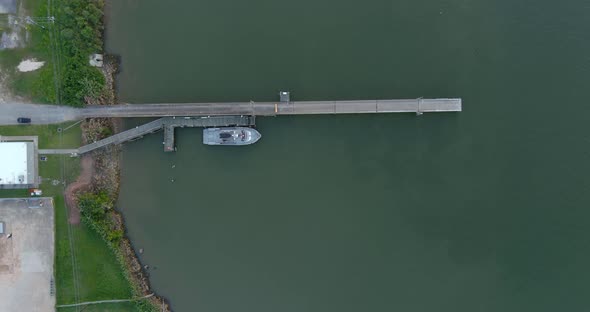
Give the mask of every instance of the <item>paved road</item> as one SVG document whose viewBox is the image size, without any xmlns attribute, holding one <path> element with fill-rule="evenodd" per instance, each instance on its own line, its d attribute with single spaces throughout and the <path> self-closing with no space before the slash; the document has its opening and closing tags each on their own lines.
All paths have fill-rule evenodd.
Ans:
<svg viewBox="0 0 590 312">
<path fill-rule="evenodd" d="M 70 107 L 64 106 L 17 103 L 2 103 L 0 106 L 0 125 L 12 125 L 17 124 L 17 117 L 27 117 L 31 118 L 33 124 L 53 124 L 67 121 L 76 120 L 81 118 L 81 113 L 76 109 Z"/>
<path fill-rule="evenodd" d="M 265 116 L 280 115 L 331 114 L 428 112 L 457 112 L 462 110 L 461 99 L 405 99 L 403 100 L 364 100 L 342 101 L 295 101 L 286 103 L 276 102 L 245 102 L 223 103 L 171 103 L 149 104 L 130 104 L 106 106 L 92 106 L 80 109 L 61 106 L 28 104 L 0 104 L 0 124 L 15 124 L 18 117 L 30 117 L 33 124 L 46 124 L 57 123 L 91 117 L 154 117 L 177 116 L 216 116 L 249 115 Z"/>
</svg>

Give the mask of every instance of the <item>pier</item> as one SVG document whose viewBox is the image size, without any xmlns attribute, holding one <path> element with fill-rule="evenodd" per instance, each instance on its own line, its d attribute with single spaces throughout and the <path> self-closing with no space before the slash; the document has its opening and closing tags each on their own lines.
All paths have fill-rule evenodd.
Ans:
<svg viewBox="0 0 590 312">
<path fill-rule="evenodd" d="M 279 92 L 279 102 L 260 102 L 206 103 L 180 103 L 130 104 L 103 106 L 92 106 L 80 109 L 68 110 L 68 116 L 76 116 L 77 118 L 114 117 L 164 117 L 153 121 L 89 144 L 76 149 L 63 149 L 39 150 L 39 154 L 69 154 L 73 156 L 87 153 L 111 145 L 117 145 L 140 138 L 148 134 L 164 130 L 164 137 L 163 144 L 165 152 L 172 152 L 176 150 L 175 141 L 175 129 L 186 127 L 217 127 L 240 126 L 251 127 L 255 126 L 255 116 L 262 116 L 333 114 L 366 114 L 389 113 L 414 113 L 419 116 L 424 113 L 445 112 L 462 112 L 462 100 L 458 98 L 381 100 L 318 101 L 291 101 L 289 92 Z"/>
<path fill-rule="evenodd" d="M 414 113 L 418 114 L 436 112 L 460 112 L 462 108 L 462 101 L 458 98 L 424 99 L 380 100 L 321 101 L 289 101 L 287 96 L 283 101 L 271 102 L 253 102 L 201 103 L 165 103 L 143 104 L 129 104 L 105 106 L 93 106 L 79 109 L 78 113 L 81 118 L 104 117 L 144 117 L 189 116 L 232 116 L 241 115 L 264 116 L 297 115 L 330 114 L 356 114 L 379 113 Z"/>
</svg>

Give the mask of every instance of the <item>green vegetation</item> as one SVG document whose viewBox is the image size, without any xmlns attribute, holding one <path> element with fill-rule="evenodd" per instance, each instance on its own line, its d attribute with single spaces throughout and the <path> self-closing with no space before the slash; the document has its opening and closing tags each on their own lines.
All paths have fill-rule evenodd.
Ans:
<svg viewBox="0 0 590 312">
<path fill-rule="evenodd" d="M 78 268 L 78 276 L 80 295 L 80 301 L 110 300 L 113 299 L 127 299 L 132 297 L 131 289 L 117 260 L 97 232 L 82 224 L 82 226 L 73 227 L 74 236 L 76 241 L 76 257 Z M 103 253 L 103 256 L 96 256 L 99 251 Z"/>
<path fill-rule="evenodd" d="M 64 180 L 68 183 L 74 181 L 79 173 L 79 159 L 65 156 L 49 155 L 47 161 L 39 162 L 40 175 L 44 178 L 41 187 L 45 196 L 54 197 L 56 230 L 55 244 L 55 269 L 57 296 L 57 304 L 74 304 L 77 288 L 79 301 L 90 301 L 131 298 L 132 294 L 130 285 L 126 278 L 118 260 L 113 252 L 96 231 L 84 224 L 68 225 L 68 214 L 63 195 L 64 189 L 64 184 L 53 185 L 53 180 Z M 58 128 L 66 129 L 70 124 L 54 125 L 4 126 L 0 128 L 0 135 L 39 135 L 39 143 L 42 148 L 67 148 L 76 147 L 81 144 L 81 132 L 80 127 L 73 127 L 65 131 L 57 132 Z M 138 303 L 118 303 L 85 307 L 85 311 L 138 311 Z M 0 198 L 17 197 L 28 197 L 27 190 L 0 190 Z M 76 275 L 77 283 L 74 283 L 74 264 Z M 75 311 L 75 309 L 63 309 L 63 311 Z M 70 236 L 73 243 L 70 246 Z"/>
<path fill-rule="evenodd" d="M 21 15 L 38 16 L 55 16 L 55 23 L 43 26 L 27 25 L 30 40 L 26 48 L 0 51 L 0 69 L 11 77 L 5 81 L 15 94 L 39 102 L 82 106 L 86 99 L 100 97 L 105 88 L 105 80 L 101 71 L 89 65 L 89 55 L 102 52 L 103 12 L 104 0 L 23 0 L 26 12 Z M 56 238 L 55 243 L 55 273 L 58 305 L 80 302 L 119 299 L 128 299 L 140 293 L 131 282 L 130 274 L 125 268 L 123 256 L 118 247 L 124 232 L 113 227 L 110 211 L 113 207 L 113 199 L 101 193 L 84 195 L 82 199 L 83 213 L 82 224 L 71 225 L 64 197 L 64 186 L 74 181 L 80 172 L 80 159 L 59 155 L 49 155 L 46 161 L 39 161 L 39 175 L 44 179 L 41 188 L 46 196 L 53 197 L 55 205 Z M 36 125 L 0 127 L 0 135 L 14 136 L 23 135 L 38 135 L 40 148 L 75 148 L 81 145 L 81 127 L 68 128 L 70 124 L 58 125 Z M 58 309 L 65 311 L 153 311 L 151 304 L 143 299 L 142 301 Z M 17 65 L 27 57 L 47 62 L 42 68 L 36 71 L 21 73 L 16 70 Z M 24 197 L 28 195 L 26 190 L 0 190 L 0 197 Z M 104 128 L 102 135 L 110 135 L 110 128 Z M 58 128 L 69 130 L 58 132 Z"/>
<path fill-rule="evenodd" d="M 112 248 L 116 250 L 120 241 L 124 234 L 114 223 L 113 219 L 107 214 L 113 210 L 113 199 L 109 198 L 108 194 L 105 192 L 94 193 L 88 192 L 80 195 L 78 200 L 83 222 L 87 225 L 95 230 Z"/>
<path fill-rule="evenodd" d="M 98 69 L 89 66 L 89 55 L 102 51 L 103 16 L 104 0 L 91 1 L 85 0 L 58 0 L 59 6 L 55 16 L 59 22 L 59 28 L 58 40 L 63 48 L 64 69 L 61 81 L 63 103 L 82 104 L 84 96 L 97 97 L 104 88 L 104 77 Z"/>
<path fill-rule="evenodd" d="M 123 272 L 123 275 L 129 283 L 124 285 L 119 285 L 119 289 L 123 294 L 123 290 L 129 292 L 129 285 L 133 285 L 130 273 L 127 268 L 124 253 L 124 248 L 121 243 L 124 233 L 114 214 L 114 200 L 104 191 L 87 192 L 79 195 L 78 202 L 81 214 L 81 219 L 84 225 L 94 230 L 93 232 L 96 236 L 96 239 L 102 239 L 115 255 L 121 269 L 117 272 Z M 147 301 L 137 301 L 134 306 L 140 311 L 154 311 L 154 307 Z M 140 289 L 132 288 L 131 294 L 120 298 L 139 297 L 143 295 Z M 99 277 L 91 279 L 99 285 L 101 284 Z M 87 253 L 92 255 L 92 250 Z M 116 272 L 110 272 L 111 274 Z"/>
<path fill-rule="evenodd" d="M 48 1 L 42 0 L 28 0 L 25 6 L 30 16 L 49 16 L 55 16 L 55 23 L 47 25 L 43 28 L 35 25 L 26 26 L 32 38 L 27 47 L 22 49 L 0 51 L 0 67 L 6 69 L 11 76 L 9 85 L 15 94 L 28 97 L 37 102 L 65 104 L 75 106 L 83 106 L 85 96 L 96 97 L 103 91 L 105 83 L 104 77 L 98 69 L 89 65 L 89 55 L 102 52 L 103 12 L 104 0 L 51 0 L 51 7 L 47 7 Z M 46 62 L 45 66 L 36 71 L 22 73 L 12 69 L 16 68 L 20 61 L 27 58 L 35 58 Z"/>
<path fill-rule="evenodd" d="M 55 90 L 53 64 L 47 51 L 41 51 L 32 47 L 37 45 L 31 45 L 31 47 L 13 50 L 4 50 L 0 51 L 0 68 L 11 77 L 6 82 L 8 87 L 17 95 L 29 98 L 34 102 L 47 103 L 57 103 Z M 33 58 L 47 62 L 44 67 L 36 71 L 21 73 L 15 69 L 21 61 L 29 58 Z M 39 31 L 33 31 L 34 34 Z M 38 34 L 43 36 L 43 33 Z"/>
<path fill-rule="evenodd" d="M 102 304 L 98 305 L 89 305 L 77 308 L 79 309 L 77 311 L 75 307 L 69 308 L 61 308 L 57 310 L 60 312 L 78 312 L 82 311 L 87 312 L 106 312 L 104 311 L 113 312 L 125 312 L 134 311 L 135 307 L 135 303 L 131 302 L 125 303 Z"/>
<path fill-rule="evenodd" d="M 73 122 L 55 125 L 24 125 L 4 126 L 0 127 L 0 135 L 9 136 L 34 135 L 39 137 L 39 148 L 43 149 L 46 148 L 76 148 L 80 146 L 81 142 L 81 130 L 79 126 L 74 126 L 69 129 L 66 128 L 74 124 L 72 123 Z M 59 128 L 68 130 L 62 132 L 58 132 Z"/>
</svg>

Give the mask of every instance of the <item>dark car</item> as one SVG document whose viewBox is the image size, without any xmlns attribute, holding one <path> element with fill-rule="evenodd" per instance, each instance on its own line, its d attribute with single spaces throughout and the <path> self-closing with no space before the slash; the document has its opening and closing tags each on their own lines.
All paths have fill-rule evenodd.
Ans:
<svg viewBox="0 0 590 312">
<path fill-rule="evenodd" d="M 18 119 L 17 117 L 17 122 L 20 123 L 26 124 L 27 123 L 31 123 L 31 119 L 29 118 L 23 117 L 19 117 Z"/>
</svg>

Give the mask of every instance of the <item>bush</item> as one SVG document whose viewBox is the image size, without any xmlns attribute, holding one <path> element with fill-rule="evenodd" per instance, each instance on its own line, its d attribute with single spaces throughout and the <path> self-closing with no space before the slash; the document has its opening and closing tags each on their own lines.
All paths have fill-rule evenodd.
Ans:
<svg viewBox="0 0 590 312">
<path fill-rule="evenodd" d="M 112 209 L 113 205 L 112 201 L 104 191 L 96 194 L 88 192 L 81 194 L 78 198 L 78 204 L 83 222 L 90 227 L 95 229 L 100 234 L 102 238 L 113 243 L 115 238 L 119 236 L 122 237 L 122 233 L 116 230 L 112 222 L 108 216 L 107 212 Z"/>
<path fill-rule="evenodd" d="M 135 296 L 141 296 L 142 292 L 138 285 L 134 284 L 133 279 L 129 270 L 125 264 L 126 262 L 124 254 L 121 252 L 120 243 L 124 236 L 123 230 L 119 229 L 111 219 L 111 215 L 113 208 L 113 202 L 106 192 L 102 191 L 97 193 L 86 192 L 78 196 L 78 204 L 84 224 L 95 230 L 107 244 L 107 245 L 114 253 L 124 273 L 125 277 L 129 282 Z M 135 302 L 137 310 L 145 312 L 158 311 L 148 300 L 140 300 Z"/>
<path fill-rule="evenodd" d="M 91 54 L 103 52 L 102 34 L 104 29 L 103 18 L 104 0 L 58 0 L 55 5 L 57 9 L 56 16 L 57 23 L 52 26 L 58 28 L 57 34 L 59 48 L 61 55 L 61 72 L 60 83 L 61 97 L 52 102 L 75 106 L 83 106 L 85 97 L 98 98 L 105 89 L 105 80 L 100 70 L 91 66 L 88 59 Z M 43 41 L 46 51 L 51 51 L 51 42 L 45 37 Z"/>
</svg>

